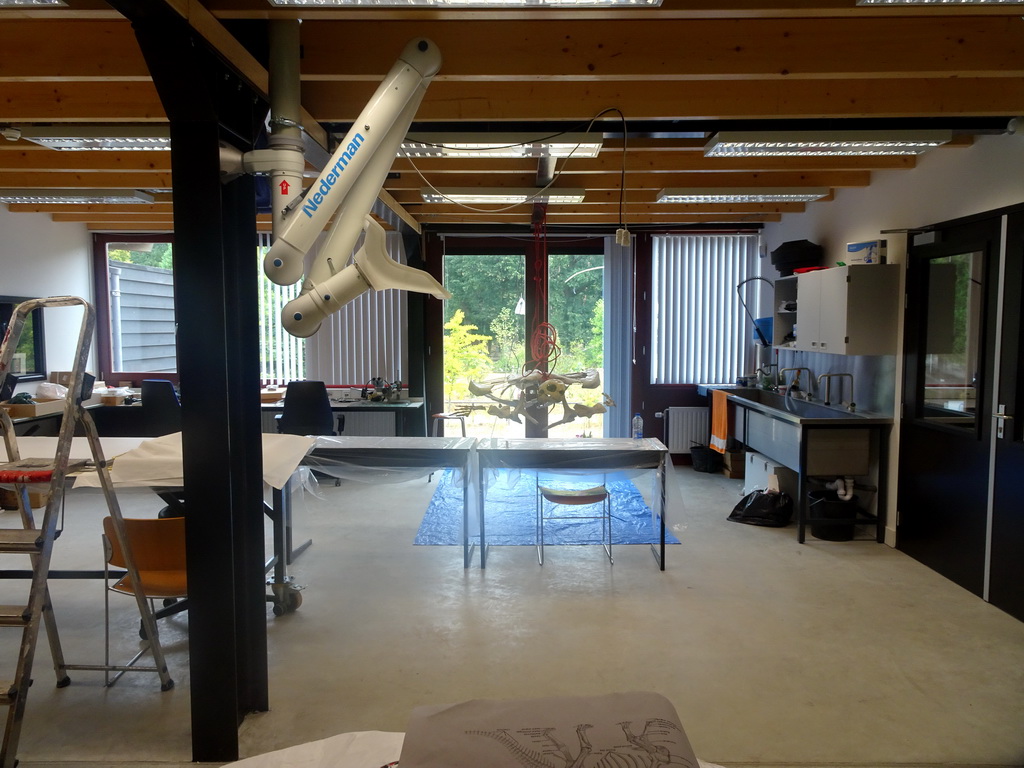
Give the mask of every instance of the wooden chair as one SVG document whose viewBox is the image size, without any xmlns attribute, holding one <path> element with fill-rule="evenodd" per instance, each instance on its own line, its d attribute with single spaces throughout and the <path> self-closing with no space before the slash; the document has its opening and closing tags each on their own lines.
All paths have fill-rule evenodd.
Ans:
<svg viewBox="0 0 1024 768">
<path fill-rule="evenodd" d="M 181 517 L 146 519 L 124 519 L 124 531 L 138 575 L 138 582 L 146 599 L 144 604 L 152 616 L 154 621 L 187 609 L 187 582 L 185 552 L 185 518 Z M 135 595 L 131 574 L 127 572 L 112 582 L 111 568 L 128 568 L 124 553 L 116 534 L 113 517 L 103 519 L 103 539 L 105 555 L 105 665 L 105 684 L 110 687 L 127 671 L 157 671 L 155 667 L 140 667 L 135 664 L 151 645 L 159 646 L 159 636 L 147 637 L 144 620 L 140 636 L 149 642 L 125 665 L 111 665 L 110 660 L 110 621 L 109 598 L 112 593 Z M 155 610 L 155 599 L 163 599 L 163 609 Z M 172 679 L 165 689 L 173 686 Z M 112 678 L 109 672 L 118 672 Z"/>
</svg>

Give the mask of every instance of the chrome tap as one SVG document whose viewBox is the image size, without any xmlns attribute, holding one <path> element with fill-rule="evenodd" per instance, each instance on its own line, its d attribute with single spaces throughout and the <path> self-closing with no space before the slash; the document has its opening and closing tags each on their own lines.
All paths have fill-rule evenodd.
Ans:
<svg viewBox="0 0 1024 768">
<path fill-rule="evenodd" d="M 852 373 L 828 373 L 817 376 L 817 380 L 820 392 L 821 383 L 824 378 L 825 382 L 825 391 L 823 405 L 831 405 L 831 378 L 849 377 L 850 381 L 850 397 L 851 401 L 847 406 L 852 412 L 855 408 L 855 403 L 852 402 L 854 388 L 854 379 Z"/>
<path fill-rule="evenodd" d="M 792 367 L 783 369 L 779 371 L 779 375 L 782 385 L 786 384 L 784 374 L 788 372 L 795 372 L 798 374 L 793 378 L 793 383 L 788 386 L 787 393 L 792 396 L 794 392 L 793 388 L 796 384 L 800 371 L 806 371 L 808 385 L 805 393 L 808 400 L 812 399 L 812 394 L 811 390 L 814 384 L 813 372 L 809 368 L 803 367 Z"/>
<path fill-rule="evenodd" d="M 763 389 L 774 391 L 778 391 L 778 379 L 779 375 L 777 372 L 773 377 L 772 368 L 778 370 L 778 365 L 775 363 L 770 363 L 756 369 L 755 373 L 760 377 L 759 385 Z"/>
</svg>

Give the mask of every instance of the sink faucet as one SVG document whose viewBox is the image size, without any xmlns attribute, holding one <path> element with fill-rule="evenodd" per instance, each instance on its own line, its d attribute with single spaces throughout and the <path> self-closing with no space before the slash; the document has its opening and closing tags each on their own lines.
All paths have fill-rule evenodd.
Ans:
<svg viewBox="0 0 1024 768">
<path fill-rule="evenodd" d="M 809 368 L 803 367 L 784 368 L 779 373 L 782 384 L 786 384 L 784 374 L 788 372 L 796 372 L 792 383 L 787 391 L 788 394 L 792 395 L 798 379 L 800 371 L 806 371 L 808 383 L 806 393 L 809 400 L 812 394 L 811 390 L 814 383 L 813 373 Z"/>
<path fill-rule="evenodd" d="M 772 368 L 778 369 L 777 363 L 770 363 L 758 368 L 755 373 L 761 377 L 760 384 L 762 389 L 774 391 L 778 391 L 778 373 L 773 377 Z"/>
<path fill-rule="evenodd" d="M 851 401 L 849 405 L 850 411 L 854 410 L 855 405 L 852 401 L 854 388 L 854 381 L 852 373 L 826 373 L 818 376 L 817 381 L 820 390 L 822 380 L 825 379 L 825 391 L 823 403 L 826 405 L 831 405 L 831 378 L 849 377 L 850 381 L 850 395 Z"/>
</svg>

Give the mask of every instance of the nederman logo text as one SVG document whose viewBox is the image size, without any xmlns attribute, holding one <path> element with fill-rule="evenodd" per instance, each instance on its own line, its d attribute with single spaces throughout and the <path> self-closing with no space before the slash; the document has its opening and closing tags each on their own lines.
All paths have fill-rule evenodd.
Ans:
<svg viewBox="0 0 1024 768">
<path fill-rule="evenodd" d="M 315 193 L 308 197 L 302 207 L 302 211 L 310 218 L 326 198 L 365 140 L 361 133 L 357 133 L 353 138 L 330 171 L 321 179 L 319 187 Z"/>
</svg>

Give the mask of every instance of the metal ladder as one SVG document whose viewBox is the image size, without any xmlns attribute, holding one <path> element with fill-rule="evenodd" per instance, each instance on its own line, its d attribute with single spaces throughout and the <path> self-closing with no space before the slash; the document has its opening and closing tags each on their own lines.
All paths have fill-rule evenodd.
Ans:
<svg viewBox="0 0 1024 768">
<path fill-rule="evenodd" d="M 67 474 L 83 467 L 90 462 L 70 459 L 72 440 L 79 425 L 83 428 L 91 450 L 91 464 L 99 474 L 104 494 L 133 584 L 139 585 L 138 573 L 126 543 L 123 520 L 92 416 L 81 405 L 85 369 L 95 325 L 95 310 L 81 298 L 64 296 L 34 299 L 23 302 L 15 308 L 0 350 L 0 388 L 4 383 L 28 314 L 38 308 L 81 306 L 83 316 L 55 454 L 52 458 L 24 458 L 20 455 L 12 421 L 6 410 L 0 408 L 0 426 L 9 461 L 0 464 L 0 483 L 14 484 L 22 528 L 0 529 L 0 554 L 27 554 L 31 562 L 31 578 L 27 602 L 13 605 L 0 605 L 0 628 L 21 628 L 22 638 L 13 680 L 0 682 L 0 704 L 9 707 L 0 752 L 0 768 L 14 768 L 29 687 L 32 683 L 31 673 L 41 620 L 45 625 L 58 688 L 70 684 L 66 669 L 105 669 L 98 666 L 71 665 L 65 664 L 47 582 L 54 541 L 59 535 L 58 522 Z M 155 667 L 132 667 L 136 670 L 159 672 L 162 691 L 173 687 L 158 638 L 155 620 L 141 589 L 137 588 L 135 597 L 154 659 Z M 29 487 L 46 489 L 48 496 L 41 522 L 37 525 L 29 499 Z"/>
</svg>

